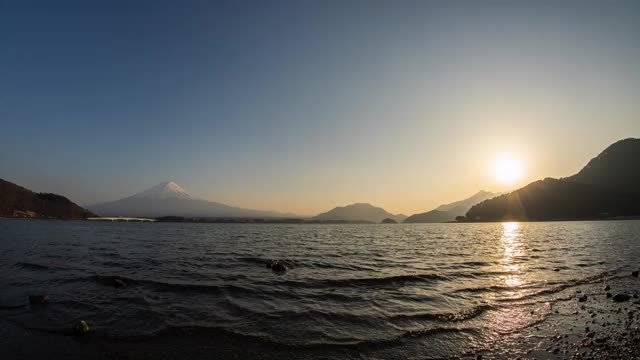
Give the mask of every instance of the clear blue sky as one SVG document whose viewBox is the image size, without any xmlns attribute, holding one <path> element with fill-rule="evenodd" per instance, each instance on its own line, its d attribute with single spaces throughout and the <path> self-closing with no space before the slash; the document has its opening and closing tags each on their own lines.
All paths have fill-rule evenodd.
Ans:
<svg viewBox="0 0 640 360">
<path fill-rule="evenodd" d="M 0 177 L 36 190 L 61 193 L 82 204 L 117 199 L 170 179 L 199 196 L 239 206 L 310 214 L 353 202 L 371 202 L 393 212 L 414 213 L 466 197 L 479 190 L 507 190 L 489 175 L 492 159 L 506 151 L 522 160 L 526 173 L 512 188 L 543 177 L 571 175 L 614 140 L 640 136 L 640 1 L 228 1 L 55 1 L 0 1 Z"/>
</svg>

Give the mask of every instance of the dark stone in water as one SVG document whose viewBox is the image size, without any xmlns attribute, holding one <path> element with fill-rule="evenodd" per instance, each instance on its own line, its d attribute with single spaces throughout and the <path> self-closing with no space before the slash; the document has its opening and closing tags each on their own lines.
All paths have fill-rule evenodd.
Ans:
<svg viewBox="0 0 640 360">
<path fill-rule="evenodd" d="M 627 294 L 620 293 L 613 296 L 613 300 L 616 302 L 625 302 L 631 299 L 631 296 Z"/>
<path fill-rule="evenodd" d="M 639 277 L 640 271 L 634 271 L 630 274 L 634 277 Z"/>
<path fill-rule="evenodd" d="M 49 301 L 48 296 L 46 295 L 30 295 L 28 297 L 30 304 L 37 305 L 47 304 Z"/>
<path fill-rule="evenodd" d="M 287 267 L 284 263 L 278 260 L 275 260 L 268 264 L 267 263 L 267 268 L 269 268 L 273 270 L 275 272 L 282 273 L 286 272 L 288 268 Z"/>
<path fill-rule="evenodd" d="M 280 263 L 277 263 L 272 266 L 272 270 L 276 272 L 285 272 L 287 269 L 288 268 L 284 265 Z"/>
<path fill-rule="evenodd" d="M 585 295 L 581 295 L 583 296 L 578 297 L 578 301 L 580 302 L 584 302 L 587 301 L 587 296 Z"/>
<path fill-rule="evenodd" d="M 127 283 L 121 278 L 117 276 L 101 276 L 99 275 L 95 277 L 96 281 L 97 282 L 103 285 L 115 287 L 126 287 Z"/>
<path fill-rule="evenodd" d="M 73 326 L 73 333 L 76 335 L 87 335 L 91 330 L 90 326 L 88 324 L 85 320 L 78 320 Z"/>
<path fill-rule="evenodd" d="M 610 290 L 610 286 L 608 285 L 606 285 L 604 289 L 606 291 Z"/>
<path fill-rule="evenodd" d="M 607 292 L 606 295 L 607 298 L 611 298 L 613 295 L 609 292 Z"/>
</svg>

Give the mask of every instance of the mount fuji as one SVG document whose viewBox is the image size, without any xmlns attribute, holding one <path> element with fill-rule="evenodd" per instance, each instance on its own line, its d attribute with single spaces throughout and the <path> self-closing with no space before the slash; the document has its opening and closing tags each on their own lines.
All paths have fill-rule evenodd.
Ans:
<svg viewBox="0 0 640 360">
<path fill-rule="evenodd" d="M 173 181 L 169 181 L 157 185 L 134 195 L 115 201 L 97 204 L 87 207 L 93 212 L 101 216 L 148 217 L 176 216 L 189 217 L 230 218 L 285 218 L 293 215 L 269 211 L 254 210 L 239 208 L 220 203 L 194 197 Z"/>
<path fill-rule="evenodd" d="M 153 187 L 132 196 L 136 198 L 163 199 L 173 198 L 192 199 L 192 196 L 185 190 L 173 181 L 169 181 L 157 185 Z"/>
</svg>

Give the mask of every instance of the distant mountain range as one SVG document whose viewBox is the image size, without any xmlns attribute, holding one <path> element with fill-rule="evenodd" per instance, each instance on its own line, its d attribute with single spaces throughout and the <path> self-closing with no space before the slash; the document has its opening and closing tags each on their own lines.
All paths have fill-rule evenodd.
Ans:
<svg viewBox="0 0 640 360">
<path fill-rule="evenodd" d="M 89 206 L 89 210 L 82 208 L 63 196 L 49 193 L 36 193 L 0 178 L 0 217 L 20 217 L 70 219 L 83 219 L 94 216 L 111 216 L 164 218 L 168 221 L 215 221 L 256 222 L 251 220 L 303 223 L 308 222 L 346 222 L 391 223 L 395 222 L 416 223 L 443 222 L 452 221 L 464 215 L 464 221 L 509 221 L 575 220 L 632 217 L 640 217 L 640 139 L 626 139 L 614 143 L 593 159 L 577 174 L 561 179 L 549 178 L 534 182 L 513 192 L 501 195 L 485 191 L 481 191 L 464 200 L 442 205 L 428 212 L 406 216 L 402 214 L 395 215 L 371 204 L 361 203 L 338 207 L 309 219 L 293 219 L 295 215 L 266 211 L 239 208 L 194 197 L 174 182 L 168 181 L 136 194 L 119 200 Z"/>
<path fill-rule="evenodd" d="M 324 222 L 331 221 L 354 222 L 366 222 L 379 223 L 386 219 L 391 219 L 401 223 L 406 217 L 406 215 L 400 214 L 396 215 L 389 213 L 383 209 L 367 203 L 357 203 L 341 207 L 337 207 L 327 212 L 323 213 L 311 218 L 310 220 Z"/>
<path fill-rule="evenodd" d="M 94 216 L 91 212 L 79 206 L 63 196 L 50 193 L 37 193 L 0 178 L 0 217 L 41 218 L 72 220 L 84 219 L 88 217 Z"/>
<path fill-rule="evenodd" d="M 435 209 L 427 212 L 412 215 L 406 218 L 403 222 L 406 223 L 433 223 L 453 221 L 459 216 L 464 216 L 469 209 L 474 205 L 482 201 L 498 196 L 500 194 L 484 191 L 479 191 L 479 192 L 470 197 L 460 201 L 441 205 Z"/>
<path fill-rule="evenodd" d="M 101 216 L 151 217 L 163 217 L 168 216 L 187 217 L 210 218 L 277 218 L 289 217 L 292 215 L 276 212 L 246 209 L 235 207 L 220 203 L 192 197 L 187 191 L 172 181 L 168 181 L 136 194 L 119 200 L 89 206 L 90 210 Z"/>
<path fill-rule="evenodd" d="M 562 179 L 549 178 L 532 183 L 511 193 L 481 202 L 470 209 L 465 216 L 468 221 L 503 221 L 508 220 L 527 221 L 592 219 L 640 216 L 640 139 L 626 139 L 614 143 L 593 159 L 578 174 Z"/>
</svg>

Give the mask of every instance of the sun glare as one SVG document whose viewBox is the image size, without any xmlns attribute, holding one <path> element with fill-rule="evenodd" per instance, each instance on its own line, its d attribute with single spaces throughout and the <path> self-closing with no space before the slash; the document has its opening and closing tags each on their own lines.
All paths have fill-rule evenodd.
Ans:
<svg viewBox="0 0 640 360">
<path fill-rule="evenodd" d="M 502 154 L 495 160 L 493 168 L 493 175 L 496 180 L 501 183 L 506 184 L 512 184 L 521 178 L 523 174 L 523 168 L 522 161 L 515 157 L 510 154 Z"/>
</svg>

